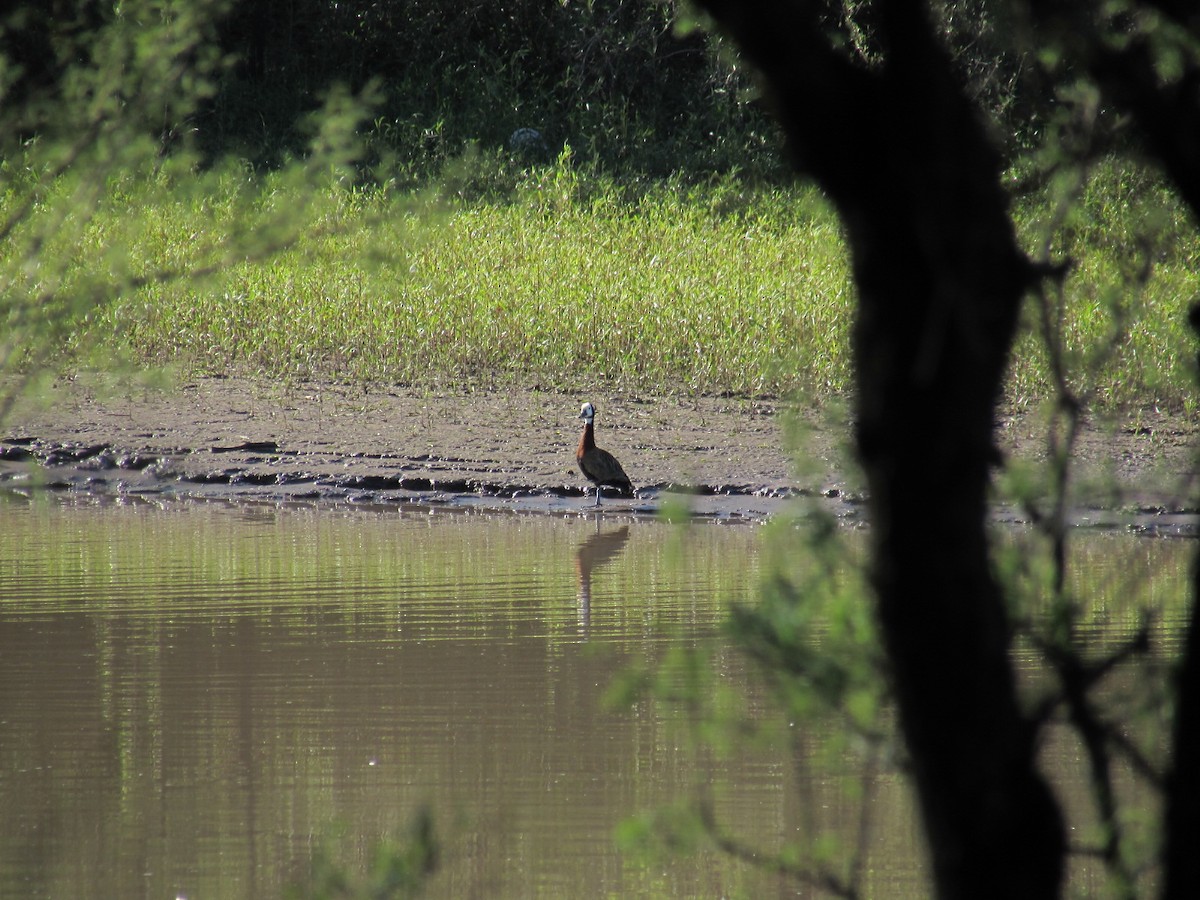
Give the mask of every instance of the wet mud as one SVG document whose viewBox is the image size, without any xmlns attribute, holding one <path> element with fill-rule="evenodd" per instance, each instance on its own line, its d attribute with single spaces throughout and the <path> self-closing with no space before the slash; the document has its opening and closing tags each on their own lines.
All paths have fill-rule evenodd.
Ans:
<svg viewBox="0 0 1200 900">
<path fill-rule="evenodd" d="M 0 489 L 84 493 L 98 496 L 149 499 L 156 497 L 272 501 L 421 505 L 537 512 L 617 513 L 654 516 L 667 509 L 695 516 L 754 521 L 781 511 L 790 499 L 818 496 L 813 490 L 784 485 L 717 485 L 664 482 L 639 485 L 633 497 L 620 497 L 606 491 L 599 509 L 594 504 L 595 491 L 580 478 L 580 484 L 550 484 L 493 477 L 504 472 L 480 472 L 469 460 L 421 455 L 419 459 L 396 454 L 347 455 L 297 450 L 268 441 L 249 441 L 230 446 L 121 448 L 105 443 L 66 442 L 21 436 L 0 442 Z M 818 499 L 842 518 L 851 518 L 860 501 L 831 486 Z"/>
<path fill-rule="evenodd" d="M 848 448 L 848 426 L 833 412 L 745 398 L 671 398 L 602 393 L 586 397 L 543 391 L 436 392 L 317 383 L 278 385 L 240 379 L 200 379 L 162 393 L 139 389 L 105 393 L 74 382 L 61 382 L 39 397 L 26 401 L 0 430 L 0 491 L 65 492 L 115 498 L 197 498 L 317 503 L 388 504 L 593 515 L 593 490 L 575 468 L 574 451 L 580 428 L 576 415 L 582 398 L 597 404 L 597 442 L 619 458 L 636 486 L 632 499 L 605 495 L 600 515 L 653 516 L 665 511 L 723 521 L 760 521 L 800 502 L 814 503 L 848 524 L 865 523 L 864 497 Z M 1090 427 L 1078 444 L 1072 522 L 1085 526 L 1180 534 L 1196 533 L 1194 427 L 1179 418 L 1142 413 L 1126 421 Z M 1010 415 L 997 423 L 997 442 L 1008 458 L 1036 465 L 1045 449 L 1044 426 L 1033 416 Z M 996 521 L 1028 525 L 1033 513 L 1017 504 L 996 502 Z M 937 485 L 929 486 L 930 502 L 937 503 Z"/>
</svg>

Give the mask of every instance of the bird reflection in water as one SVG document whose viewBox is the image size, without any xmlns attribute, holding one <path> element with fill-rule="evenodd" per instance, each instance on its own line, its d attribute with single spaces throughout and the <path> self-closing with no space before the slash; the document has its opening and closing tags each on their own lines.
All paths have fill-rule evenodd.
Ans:
<svg viewBox="0 0 1200 900">
<path fill-rule="evenodd" d="M 625 525 L 616 530 L 608 531 L 600 531 L 600 516 L 596 515 L 596 533 L 590 536 L 579 545 L 576 552 L 577 594 L 577 612 L 582 637 L 586 640 L 590 628 L 591 588 L 592 573 L 597 568 L 615 559 L 623 550 L 629 536 L 629 526 Z"/>
</svg>

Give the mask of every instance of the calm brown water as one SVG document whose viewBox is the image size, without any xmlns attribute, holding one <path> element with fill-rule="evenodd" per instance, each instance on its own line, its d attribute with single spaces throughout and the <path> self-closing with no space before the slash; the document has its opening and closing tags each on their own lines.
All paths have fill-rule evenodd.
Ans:
<svg viewBox="0 0 1200 900">
<path fill-rule="evenodd" d="M 164 506 L 10 501 L 0 506 L 0 897 L 275 897 L 304 880 L 315 848 L 324 845 L 352 871 L 362 869 L 380 838 L 401 836 L 416 809 L 429 805 L 442 843 L 441 866 L 429 894 L 448 897 L 795 896 L 798 888 L 713 851 L 653 860 L 617 849 L 613 834 L 621 821 L 694 795 L 698 785 L 717 784 L 721 819 L 743 839 L 766 848 L 810 835 L 857 841 L 857 806 L 844 789 L 859 773 L 836 762 L 816 734 L 787 760 L 765 751 L 713 762 L 694 750 L 680 709 L 648 699 L 621 711 L 604 703 L 605 691 L 623 670 L 716 634 L 729 602 L 753 597 L 760 571 L 760 527 L 703 524 L 683 530 L 654 522 L 396 510 L 173 503 Z M 909 795 L 898 775 L 880 772 L 874 779 L 866 886 L 877 896 L 923 896 L 921 849 Z M 1158 541 L 1145 565 L 1186 571 L 1188 545 Z M 744 678 L 741 659 L 718 642 L 715 662 L 731 685 Z"/>
</svg>

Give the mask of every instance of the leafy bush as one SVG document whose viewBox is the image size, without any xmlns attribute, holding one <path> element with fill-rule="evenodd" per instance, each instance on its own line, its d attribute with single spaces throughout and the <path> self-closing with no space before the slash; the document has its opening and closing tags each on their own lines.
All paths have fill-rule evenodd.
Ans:
<svg viewBox="0 0 1200 900">
<path fill-rule="evenodd" d="M 694 29 L 686 34 L 675 28 L 678 3 L 653 0 L 607 4 L 518 0 L 499 8 L 488 4 L 453 4 L 440 0 L 354 0 L 333 4 L 316 0 L 295 0 L 286 16 L 272 15 L 264 3 L 237 5 L 222 30 L 222 47 L 240 61 L 220 80 L 218 94 L 196 122 L 204 146 L 220 153 L 239 146 L 255 161 L 273 163 L 299 148 L 293 122 L 336 82 L 358 91 L 371 82 L 380 85 L 384 98 L 369 133 L 376 160 L 389 160 L 401 178 L 427 179 L 474 142 L 487 149 L 503 147 L 514 130 L 528 126 L 543 132 L 551 155 L 568 142 L 579 157 L 613 171 L 662 175 L 679 171 L 776 170 L 776 131 L 755 103 L 751 81 L 720 40 Z"/>
</svg>

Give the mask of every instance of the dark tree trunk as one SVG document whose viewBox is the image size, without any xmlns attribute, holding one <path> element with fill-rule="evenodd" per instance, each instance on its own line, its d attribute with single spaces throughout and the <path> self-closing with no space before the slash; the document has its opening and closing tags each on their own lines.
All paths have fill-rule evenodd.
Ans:
<svg viewBox="0 0 1200 900">
<path fill-rule="evenodd" d="M 830 49 L 820 26 L 822 3 L 706 1 L 705 5 L 763 71 L 799 169 L 813 176 L 836 204 L 846 225 L 859 297 L 854 341 L 857 387 L 856 447 L 869 481 L 873 576 L 879 616 L 929 842 L 937 891 L 941 897 L 1054 897 L 1061 888 L 1065 843 L 1060 812 L 1034 762 L 1033 728 L 1020 713 L 1009 655 L 1010 632 L 1000 591 L 990 568 L 985 520 L 994 413 L 1022 299 L 1032 280 L 1031 268 L 1016 244 L 999 178 L 1000 163 L 916 0 L 879 0 L 877 27 L 886 62 L 868 71 Z"/>
<path fill-rule="evenodd" d="M 1164 47 L 1155 40 L 1169 31 L 1136 32 L 1120 43 L 1109 42 L 1100 30 L 1103 18 L 1086 5 L 1039 2 L 1030 5 L 1036 26 L 1059 41 L 1093 77 L 1102 90 L 1107 103 L 1129 113 L 1139 132 L 1148 155 L 1162 166 L 1193 213 L 1196 221 L 1200 221 L 1200 66 L 1193 57 L 1180 56 L 1181 70 L 1175 78 L 1164 78 L 1158 66 Z M 1195 849 L 1196 834 L 1200 834 L 1200 605 L 1200 552 L 1194 563 L 1190 620 L 1177 677 L 1171 764 L 1165 779 L 1162 898 L 1171 900 L 1200 897 L 1200 858 Z M 1200 15 L 1193 0 L 1148 0 L 1143 4 L 1195 41 L 1200 37 Z M 1200 305 L 1193 305 L 1189 318 L 1193 329 L 1200 335 Z"/>
<path fill-rule="evenodd" d="M 1200 558 L 1193 565 L 1192 591 L 1193 609 L 1184 649 L 1184 659 L 1178 671 L 1176 682 L 1177 694 L 1173 740 L 1173 764 L 1168 774 L 1165 789 L 1166 799 L 1165 832 L 1163 857 L 1165 874 L 1162 896 L 1166 898 L 1192 898 L 1200 896 L 1200 855 L 1196 851 L 1196 835 L 1200 833 L 1200 625 L 1195 606 L 1195 598 L 1200 597 Z"/>
<path fill-rule="evenodd" d="M 1156 72 L 1153 52 L 1145 41 L 1132 41 L 1120 51 L 1099 52 L 1092 60 L 1091 69 L 1111 100 L 1130 111 L 1154 153 L 1196 218 L 1200 222 L 1200 67 L 1190 66 L 1177 83 L 1163 83 Z M 1165 900 L 1200 897 L 1200 858 L 1194 845 L 1200 830 L 1200 618 L 1200 552 L 1193 567 L 1192 610 L 1176 684 L 1176 700 L 1171 764 L 1164 787 L 1166 806 L 1162 855 L 1165 876 L 1161 895 Z M 1193 330 L 1200 335 L 1200 306 L 1193 306 L 1190 317 Z M 1194 33 L 1200 32 L 1200 17 L 1193 22 Z"/>
</svg>

